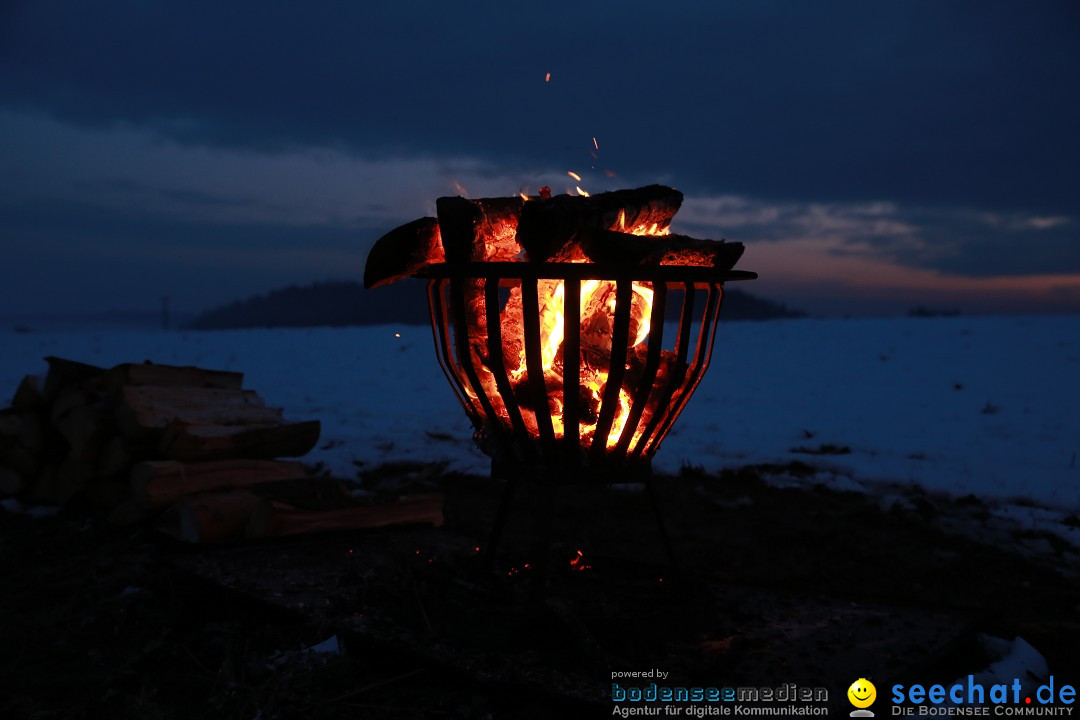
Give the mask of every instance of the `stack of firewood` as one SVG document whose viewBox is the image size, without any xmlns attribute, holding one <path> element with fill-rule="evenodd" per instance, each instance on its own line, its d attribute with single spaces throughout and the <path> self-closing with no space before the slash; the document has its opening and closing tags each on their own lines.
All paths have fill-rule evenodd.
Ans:
<svg viewBox="0 0 1080 720">
<path fill-rule="evenodd" d="M 280 408 L 269 407 L 253 390 L 244 390 L 242 373 L 152 364 L 123 364 L 109 369 L 49 356 L 46 377 L 26 376 L 18 386 L 9 408 L 0 410 L 0 495 L 17 496 L 30 503 L 59 505 L 79 497 L 105 510 L 113 522 L 127 523 L 153 517 L 163 531 L 190 542 L 208 542 L 246 537 L 261 537 L 412 522 L 441 523 L 441 497 L 426 497 L 385 505 L 358 505 L 338 480 L 311 477 L 303 463 L 276 459 L 303 456 L 317 444 L 320 431 L 319 421 L 286 421 Z"/>
</svg>

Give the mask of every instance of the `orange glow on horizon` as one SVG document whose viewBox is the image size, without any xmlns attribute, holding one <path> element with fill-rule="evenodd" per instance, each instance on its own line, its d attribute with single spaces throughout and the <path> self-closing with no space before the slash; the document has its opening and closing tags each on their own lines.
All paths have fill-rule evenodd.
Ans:
<svg viewBox="0 0 1080 720">
<path fill-rule="evenodd" d="M 766 296 L 784 294 L 809 298 L 851 296 L 853 314 L 859 314 L 858 298 L 892 300 L 914 306 L 927 303 L 969 303 L 974 311 L 982 307 L 1007 310 L 1015 303 L 1023 305 L 1012 309 L 1022 310 L 1029 305 L 1039 304 L 1064 310 L 1080 307 L 1080 274 L 1050 274 L 976 277 L 951 274 L 935 269 L 910 267 L 873 255 L 874 248 L 833 239 L 776 241 L 749 243 L 742 264 L 760 274 L 760 279 L 751 292 L 759 291 Z"/>
</svg>

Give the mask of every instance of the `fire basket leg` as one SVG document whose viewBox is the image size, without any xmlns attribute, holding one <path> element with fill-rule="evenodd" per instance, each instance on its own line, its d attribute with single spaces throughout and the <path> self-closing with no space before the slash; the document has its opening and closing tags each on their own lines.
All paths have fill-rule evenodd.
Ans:
<svg viewBox="0 0 1080 720">
<path fill-rule="evenodd" d="M 677 567 L 677 561 L 671 544 L 669 535 L 665 521 L 659 506 L 653 478 L 650 476 L 645 481 L 646 488 L 654 514 L 663 545 L 670 565 L 673 570 Z"/>
<path fill-rule="evenodd" d="M 535 533 L 534 558 L 534 569 L 532 589 L 532 600 L 541 602 L 546 597 L 548 580 L 550 574 L 552 543 L 552 528 L 557 485 L 549 482 L 544 484 L 540 490 L 540 501 L 536 513 L 537 528 Z"/>
<path fill-rule="evenodd" d="M 519 480 L 513 473 L 507 473 L 505 478 L 506 484 L 498 511 L 490 533 L 487 545 L 483 550 L 482 565 L 485 569 L 489 570 L 494 566 L 496 554 L 503 534 L 510 510 L 517 488 Z"/>
</svg>

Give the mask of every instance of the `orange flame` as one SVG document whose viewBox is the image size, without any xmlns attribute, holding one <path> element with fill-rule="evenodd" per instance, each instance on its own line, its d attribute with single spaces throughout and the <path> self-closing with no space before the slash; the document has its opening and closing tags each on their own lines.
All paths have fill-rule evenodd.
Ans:
<svg viewBox="0 0 1080 720">
<path fill-rule="evenodd" d="M 563 373 L 564 334 L 566 325 L 566 286 L 563 280 L 541 279 L 536 284 L 539 313 L 540 361 L 554 436 L 561 439 L 566 433 L 563 416 L 566 393 L 575 393 L 579 398 L 578 436 L 585 447 L 600 440 L 596 435 L 598 420 L 602 412 L 610 373 L 612 330 L 616 309 L 617 285 L 613 280 L 579 280 L 578 325 L 579 329 L 578 387 L 565 388 Z M 521 286 L 510 289 L 510 298 L 501 309 L 502 335 L 506 350 L 504 361 L 508 377 L 515 386 L 528 380 L 529 369 L 524 346 L 523 302 Z M 634 356 L 640 357 L 649 340 L 654 293 L 650 282 L 631 284 L 631 325 L 626 349 L 627 369 L 631 369 Z M 637 444 L 648 424 L 648 416 L 640 416 L 635 427 L 627 428 L 635 386 L 633 380 L 625 378 L 616 396 L 617 405 L 610 429 L 602 442 L 606 448 L 615 447 L 626 432 L 632 432 L 631 442 Z M 642 235 L 668 233 L 655 223 L 630 227 L 625 212 L 620 212 L 610 229 Z M 499 397 L 491 371 L 484 367 L 479 373 L 488 395 Z M 522 416 L 531 432 L 538 432 L 536 411 L 522 406 Z M 469 398 L 474 401 L 478 396 L 468 382 L 463 386 Z M 510 419 L 503 406 L 497 410 L 505 422 Z"/>
<path fill-rule="evenodd" d="M 575 188 L 579 196 L 588 197 L 590 196 L 590 194 L 582 189 L 579 185 Z"/>
<path fill-rule="evenodd" d="M 563 344 L 565 316 L 565 286 L 563 281 L 540 281 L 538 285 L 540 312 L 541 359 L 543 371 L 551 386 L 561 385 L 561 373 L 555 372 L 555 363 Z M 616 282 L 589 280 L 581 283 L 580 298 L 578 313 L 583 326 L 588 326 L 614 317 Z M 636 329 L 629 343 L 631 349 L 647 341 L 653 300 L 653 290 L 649 284 L 634 282 L 632 286 L 632 315 L 636 320 Z M 601 363 L 599 368 L 584 362 L 580 369 L 579 379 L 582 387 L 587 391 L 589 401 L 595 404 L 598 417 L 609 374 L 609 367 Z M 617 410 L 605 443 L 606 447 L 615 447 L 623 434 L 631 403 L 631 394 L 624 386 L 619 392 Z M 510 370 L 510 376 L 516 382 L 527 376 L 527 362 L 523 348 L 518 354 L 518 366 Z M 552 412 L 553 427 L 556 437 L 562 437 L 565 432 L 562 416 L 562 403 L 558 402 Z M 580 437 L 586 438 L 594 436 L 597 422 L 582 420 L 579 429 Z M 640 438 L 640 432 L 635 431 L 634 440 Z M 604 337 L 610 345 L 610 336 Z"/>
</svg>

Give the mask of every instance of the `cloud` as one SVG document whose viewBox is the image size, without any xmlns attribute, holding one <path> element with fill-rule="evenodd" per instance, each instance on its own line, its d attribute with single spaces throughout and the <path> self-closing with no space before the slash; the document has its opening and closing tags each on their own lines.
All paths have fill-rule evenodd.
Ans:
<svg viewBox="0 0 1080 720">
<path fill-rule="evenodd" d="M 193 2 L 161 4 L 130 1 L 99 6 L 26 2 L 8 17 L 0 71 L 0 102 L 10 109 L 37 109 L 68 122 L 94 127 L 135 126 L 184 144 L 281 154 L 320 146 L 371 159 L 465 157 L 502 167 L 612 170 L 626 177 L 664 178 L 707 194 L 735 193 L 780 199 L 859 201 L 882 198 L 904 203 L 1003 208 L 1049 216 L 1079 214 L 1075 169 L 1080 166 L 1080 104 L 1075 15 L 1066 3 L 985 2 L 975 9 L 927 0 L 880 7 L 842 0 L 809 4 L 715 2 L 662 6 L 642 1 L 557 5 L 411 2 L 321 5 Z M 594 135 L 602 146 L 592 159 Z"/>
<path fill-rule="evenodd" d="M 1080 273 L 1080 255 L 1077 251 L 1080 226 L 1071 216 L 1043 216 L 1030 213 L 989 213 L 961 208 L 909 206 L 887 201 L 865 202 L 779 202 L 742 196 L 689 197 L 676 222 L 704 236 L 717 235 L 749 243 L 764 242 L 809 243 L 834 256 L 854 255 L 887 260 L 899 266 L 932 269 L 959 276 L 982 277 Z"/>
<path fill-rule="evenodd" d="M 21 139 L 8 156 L 0 180 L 0 244 L 8 261 L 0 276 L 0 300 L 13 304 L 42 288 L 59 304 L 98 302 L 104 309 L 120 306 L 124 291 L 146 297 L 169 287 L 179 306 L 200 309 L 282 284 L 359 276 L 367 250 L 377 237 L 402 222 L 434 213 L 434 198 L 464 189 L 471 197 L 503 196 L 549 184 L 559 193 L 577 186 L 564 169 L 504 165 L 469 156 L 371 157 L 328 146 L 266 151 L 185 144 L 133 125 L 93 128 L 62 123 L 39 114 L 0 113 L 0 134 Z M 1075 282 L 1080 273 L 1074 216 L 911 205 L 893 200 L 841 201 L 786 201 L 740 194 L 710 194 L 697 187 L 681 187 L 688 197 L 674 227 L 679 232 L 745 242 L 748 250 L 740 266 L 762 273 L 753 290 L 817 312 L 851 312 L 852 298 L 873 299 L 893 311 L 935 298 L 967 308 L 1080 309 Z M 643 183 L 646 179 L 615 177 L 581 168 L 589 191 Z"/>
<path fill-rule="evenodd" d="M 890 313 L 919 305 L 979 312 L 1077 312 L 1080 308 L 1080 259 L 1076 252 L 1076 224 L 1071 217 L 1048 218 L 1024 214 L 992 214 L 945 208 L 909 208 L 893 202 L 847 203 L 780 203 L 739 196 L 688 198 L 676 221 L 676 229 L 684 228 L 696 234 L 742 241 L 748 247 L 739 266 L 760 273 L 753 290 L 814 312 L 828 314 Z"/>
</svg>

